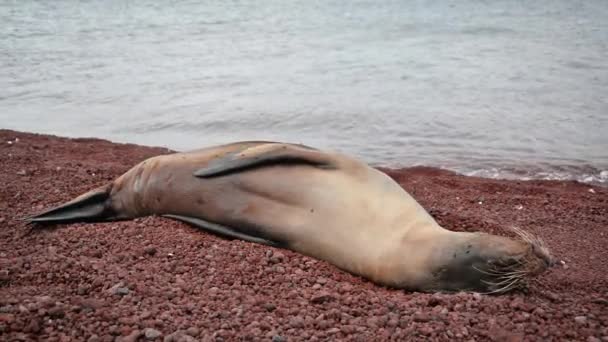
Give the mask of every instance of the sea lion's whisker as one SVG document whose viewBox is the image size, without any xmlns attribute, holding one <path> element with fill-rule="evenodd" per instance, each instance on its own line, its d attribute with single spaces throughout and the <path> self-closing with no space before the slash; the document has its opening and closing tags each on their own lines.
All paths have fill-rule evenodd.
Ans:
<svg viewBox="0 0 608 342">
<path fill-rule="evenodd" d="M 499 276 L 503 274 L 503 273 L 494 272 L 482 270 L 477 267 L 474 265 L 471 267 L 473 268 L 479 272 L 488 275 L 495 276 Z"/>
<path fill-rule="evenodd" d="M 506 292 L 511 289 L 512 289 L 514 285 L 521 281 L 521 278 L 517 278 L 505 286 L 495 290 L 486 293 L 489 294 L 498 293 L 502 293 Z"/>
<path fill-rule="evenodd" d="M 508 283 L 514 280 L 523 279 L 522 277 L 517 276 L 516 277 L 512 277 L 504 278 L 502 281 L 498 282 L 493 283 L 496 285 L 503 285 Z"/>
</svg>

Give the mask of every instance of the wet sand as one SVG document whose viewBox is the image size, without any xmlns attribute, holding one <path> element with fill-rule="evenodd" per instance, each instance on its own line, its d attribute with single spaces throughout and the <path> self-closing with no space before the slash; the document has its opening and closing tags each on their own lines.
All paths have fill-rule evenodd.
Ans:
<svg viewBox="0 0 608 342">
<path fill-rule="evenodd" d="M 525 341 L 608 341 L 608 188 L 574 182 L 552 181 L 509 181 L 467 177 L 436 169 L 420 167 L 384 171 L 391 175 L 447 229 L 509 234 L 502 228 L 516 225 L 543 238 L 561 264 L 532 281 L 527 289 L 497 297 L 470 293 L 428 294 L 383 288 L 317 260 L 287 251 L 240 241 L 228 241 L 180 223 L 156 217 L 101 224 L 76 224 L 30 231 L 19 218 L 67 200 L 91 188 L 106 183 L 147 157 L 171 152 L 165 149 L 115 143 L 94 139 L 73 139 L 0 130 L 0 271 L 0 340 L 89 341 L 126 341 L 147 340 L 182 341 L 253 340 L 280 341 L 318 340 Z"/>
</svg>

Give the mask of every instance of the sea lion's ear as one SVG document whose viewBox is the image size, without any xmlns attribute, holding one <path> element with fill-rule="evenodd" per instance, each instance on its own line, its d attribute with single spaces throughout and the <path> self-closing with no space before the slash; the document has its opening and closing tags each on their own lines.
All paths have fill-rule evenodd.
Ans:
<svg viewBox="0 0 608 342">
<path fill-rule="evenodd" d="M 325 169 L 337 169 L 338 167 L 333 159 L 329 155 L 314 149 L 305 146 L 279 143 L 269 143 L 255 146 L 236 152 L 227 155 L 212 161 L 205 167 L 194 172 L 194 176 L 204 178 L 216 177 L 236 172 L 241 172 L 255 168 L 283 165 L 308 165 Z"/>
</svg>

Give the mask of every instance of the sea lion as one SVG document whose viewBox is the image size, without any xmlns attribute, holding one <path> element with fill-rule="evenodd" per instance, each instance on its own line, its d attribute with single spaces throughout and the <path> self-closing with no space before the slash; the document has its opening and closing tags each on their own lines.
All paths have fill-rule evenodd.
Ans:
<svg viewBox="0 0 608 342">
<path fill-rule="evenodd" d="M 112 182 L 82 195 L 69 202 L 26 219 L 34 223 L 66 223 L 78 221 L 91 222 L 121 220 L 150 215 L 158 215 L 186 222 L 207 231 L 229 237 L 292 250 L 330 263 L 345 271 L 361 276 L 381 285 L 419 291 L 475 291 L 491 293 L 502 293 L 513 289 L 528 277 L 539 274 L 552 264 L 552 258 L 541 242 L 521 232 L 522 240 L 481 233 L 455 232 L 442 228 L 425 209 L 388 175 L 350 156 L 335 152 L 325 152 L 308 146 L 276 142 L 250 141 L 210 147 L 197 150 L 152 157 L 138 164 Z"/>
</svg>

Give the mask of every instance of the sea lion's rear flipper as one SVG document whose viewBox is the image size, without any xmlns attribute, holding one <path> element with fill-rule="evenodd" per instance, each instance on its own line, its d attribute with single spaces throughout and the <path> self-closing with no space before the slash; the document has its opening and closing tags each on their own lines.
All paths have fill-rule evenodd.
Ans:
<svg viewBox="0 0 608 342">
<path fill-rule="evenodd" d="M 204 178 L 216 177 L 229 174 L 235 172 L 240 172 L 259 167 L 281 165 L 308 165 L 325 169 L 337 169 L 338 167 L 335 162 L 331 157 L 317 150 L 302 145 L 298 145 L 277 143 L 269 143 L 247 148 L 238 152 L 232 153 L 211 162 L 205 167 L 194 172 L 194 176 Z"/>
<path fill-rule="evenodd" d="M 108 221 L 114 217 L 114 213 L 110 206 L 109 201 L 111 185 L 106 185 L 87 192 L 68 202 L 53 208 L 47 210 L 39 214 L 25 218 L 26 222 L 45 224 L 55 224 L 77 222 L 95 222 Z"/>
<path fill-rule="evenodd" d="M 279 244 L 273 241 L 240 232 L 232 228 L 226 226 L 211 222 L 198 218 L 186 216 L 178 215 L 173 215 L 167 214 L 161 216 L 165 217 L 178 220 L 192 225 L 212 233 L 226 237 L 243 240 L 246 241 L 278 247 Z"/>
</svg>

